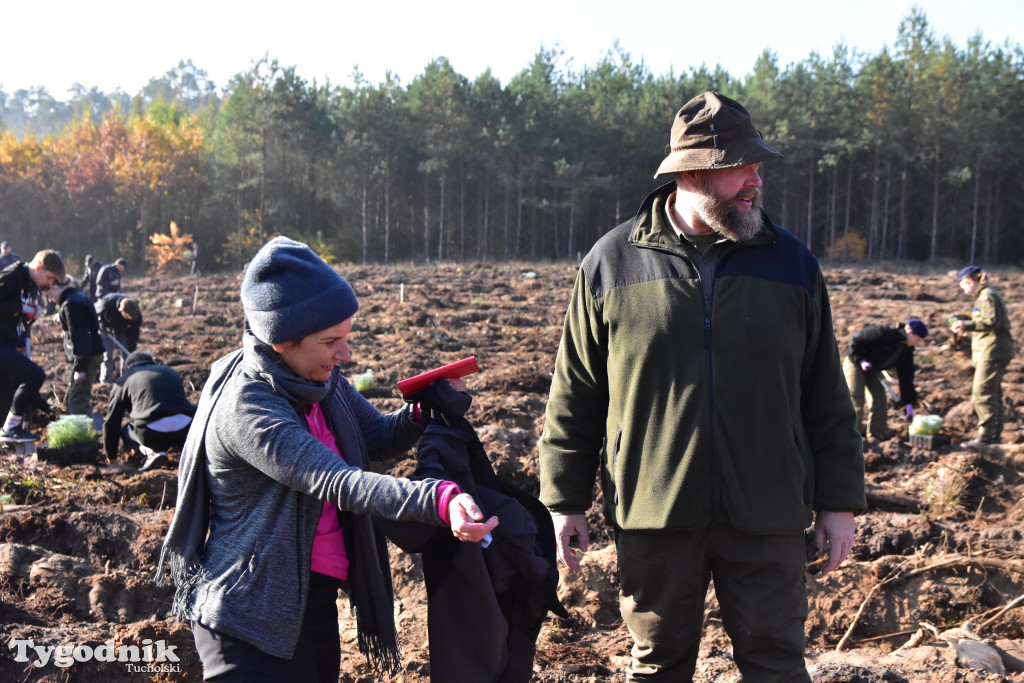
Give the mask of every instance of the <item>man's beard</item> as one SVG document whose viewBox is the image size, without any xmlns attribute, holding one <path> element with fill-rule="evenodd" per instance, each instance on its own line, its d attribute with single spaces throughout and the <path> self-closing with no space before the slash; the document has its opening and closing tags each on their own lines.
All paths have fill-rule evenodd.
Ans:
<svg viewBox="0 0 1024 683">
<path fill-rule="evenodd" d="M 761 229 L 761 201 L 760 192 L 757 188 L 742 190 L 729 198 L 718 195 L 710 179 L 706 177 L 701 182 L 700 192 L 695 208 L 702 221 L 713 230 L 731 241 L 740 242 L 752 239 Z M 751 200 L 752 204 L 749 210 L 742 210 L 736 204 L 736 200 Z"/>
</svg>

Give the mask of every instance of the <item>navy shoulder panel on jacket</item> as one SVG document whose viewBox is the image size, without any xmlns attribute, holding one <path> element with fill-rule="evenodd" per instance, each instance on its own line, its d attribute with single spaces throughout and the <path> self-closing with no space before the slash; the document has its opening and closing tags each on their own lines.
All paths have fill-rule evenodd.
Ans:
<svg viewBox="0 0 1024 683">
<path fill-rule="evenodd" d="M 736 249 L 722 265 L 718 275 L 722 277 L 737 275 L 759 278 L 783 284 L 801 287 L 812 297 L 816 294 L 819 264 L 816 258 L 797 237 L 788 231 L 772 223 L 777 238 L 772 244 L 753 245 L 748 248 Z"/>
<path fill-rule="evenodd" d="M 660 250 L 636 246 L 629 239 L 635 225 L 635 217 L 614 228 L 599 239 L 580 265 L 586 276 L 594 298 L 599 299 L 615 288 L 650 281 L 673 278 L 697 278 L 697 272 L 684 257 L 665 258 L 665 253 Z"/>
<path fill-rule="evenodd" d="M 699 274 L 685 257 L 667 258 L 662 250 L 636 246 L 628 240 L 635 224 L 634 218 L 616 227 L 598 240 L 581 265 L 595 299 L 599 299 L 609 291 L 618 287 L 661 279 L 676 278 L 696 278 Z M 733 250 L 717 272 L 719 277 L 737 276 L 754 277 L 803 288 L 813 297 L 816 291 L 819 264 L 815 256 L 791 233 L 766 219 L 775 238 L 756 244 L 744 244 Z"/>
</svg>

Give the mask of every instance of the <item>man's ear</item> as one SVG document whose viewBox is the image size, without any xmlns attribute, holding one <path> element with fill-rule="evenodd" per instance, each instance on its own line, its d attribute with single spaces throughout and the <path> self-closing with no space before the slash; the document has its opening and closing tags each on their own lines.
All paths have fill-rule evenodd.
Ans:
<svg viewBox="0 0 1024 683">
<path fill-rule="evenodd" d="M 279 354 L 283 354 L 285 349 L 285 345 L 281 343 L 274 343 L 270 346 Z"/>
<path fill-rule="evenodd" d="M 694 190 L 701 186 L 700 179 L 698 171 L 680 171 L 675 174 L 677 185 L 688 190 Z"/>
</svg>

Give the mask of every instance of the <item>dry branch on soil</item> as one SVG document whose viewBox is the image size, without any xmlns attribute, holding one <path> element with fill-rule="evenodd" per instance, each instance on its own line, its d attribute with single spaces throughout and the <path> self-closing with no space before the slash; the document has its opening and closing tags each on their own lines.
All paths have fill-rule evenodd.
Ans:
<svg viewBox="0 0 1024 683">
<path fill-rule="evenodd" d="M 976 557 L 956 555 L 937 562 L 905 571 L 905 563 L 895 568 L 884 578 L 872 587 L 862 602 L 843 636 L 835 647 L 836 653 L 844 650 L 867 605 L 878 590 L 885 586 L 923 573 L 940 570 L 979 567 L 998 570 L 1019 575 L 1024 574 L 1024 563 L 1018 561 L 989 557 Z M 972 627 L 975 634 L 990 625 L 1003 616 L 1010 610 L 1024 602 L 1024 595 L 1021 595 L 1000 608 L 997 614 L 983 622 L 980 626 Z M 876 640 L 908 634 L 907 630 L 877 637 L 865 640 Z M 905 643 L 902 647 L 909 647 Z M 908 643 L 914 641 L 913 637 Z"/>
</svg>

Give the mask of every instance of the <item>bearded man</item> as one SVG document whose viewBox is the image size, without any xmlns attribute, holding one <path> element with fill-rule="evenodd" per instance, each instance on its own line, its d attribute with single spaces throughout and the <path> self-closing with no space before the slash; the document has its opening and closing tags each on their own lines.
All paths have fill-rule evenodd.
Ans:
<svg viewBox="0 0 1024 683">
<path fill-rule="evenodd" d="M 827 556 L 822 571 L 832 571 L 848 556 L 854 541 L 854 513 L 865 508 L 863 451 L 850 396 L 844 380 L 825 282 L 815 257 L 790 233 L 774 224 L 760 207 L 761 164 L 782 156 L 760 136 L 742 105 L 716 92 L 706 92 L 685 103 L 672 125 L 671 150 L 655 175 L 673 174 L 675 180 L 650 193 L 635 217 L 601 237 L 580 266 L 560 342 L 540 446 L 541 499 L 553 514 L 560 560 L 575 572 L 581 568 L 572 540 L 585 552 L 589 542 L 586 514 L 600 473 L 605 519 L 612 525 L 618 557 L 621 612 L 634 640 L 627 681 L 680 681 L 693 679 L 701 634 L 706 592 L 711 578 L 743 681 L 810 681 L 805 666 L 807 527 L 816 553 Z"/>
</svg>

